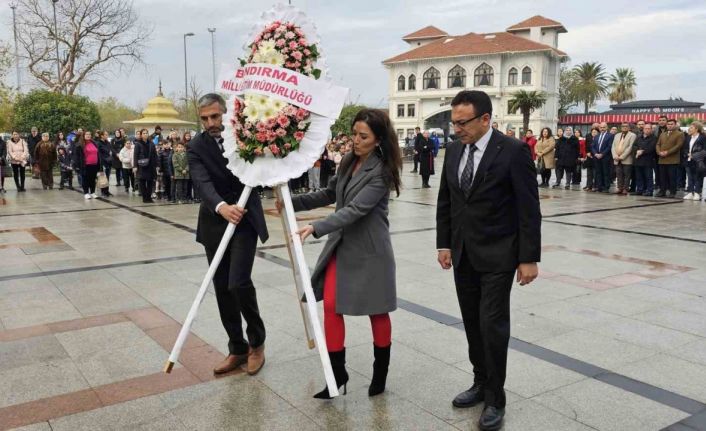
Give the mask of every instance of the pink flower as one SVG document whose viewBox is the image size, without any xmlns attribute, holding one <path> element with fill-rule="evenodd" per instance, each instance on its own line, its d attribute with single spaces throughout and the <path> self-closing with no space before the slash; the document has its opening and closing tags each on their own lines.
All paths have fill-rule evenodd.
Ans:
<svg viewBox="0 0 706 431">
<path fill-rule="evenodd" d="M 271 144 L 269 147 L 269 148 L 273 155 L 278 155 L 280 151 L 276 144 Z"/>
<path fill-rule="evenodd" d="M 267 121 L 267 128 L 270 129 L 274 128 L 274 127 L 276 124 L 277 119 L 275 118 L 269 118 Z"/>
<path fill-rule="evenodd" d="M 272 142 L 276 140 L 277 138 L 277 137 L 276 133 L 272 130 L 268 130 L 267 133 L 267 141 Z"/>
<path fill-rule="evenodd" d="M 263 39 L 270 39 L 272 35 L 270 32 L 268 32 L 263 35 Z"/>
<path fill-rule="evenodd" d="M 256 137 L 257 141 L 262 142 L 268 141 L 267 140 L 267 133 L 263 131 L 256 133 Z"/>
<path fill-rule="evenodd" d="M 293 66 L 296 70 L 297 69 L 301 67 L 301 62 L 298 61 L 293 64 Z"/>
<path fill-rule="evenodd" d="M 284 146 L 284 148 L 288 150 L 291 149 L 291 144 L 289 143 L 285 143 Z"/>
<path fill-rule="evenodd" d="M 296 36 L 294 32 L 290 31 L 289 31 L 285 33 L 285 37 L 288 39 L 295 39 Z"/>
<path fill-rule="evenodd" d="M 287 42 L 283 39 L 278 39 L 276 42 L 276 46 L 280 48 L 284 47 L 286 43 Z"/>
<path fill-rule="evenodd" d="M 294 41 L 290 41 L 288 45 L 288 47 L 292 50 L 296 50 L 298 46 L 298 44 Z"/>
<path fill-rule="evenodd" d="M 304 38 L 300 38 L 299 41 L 298 40 L 300 46 L 304 47 L 308 45 L 308 41 Z"/>
<path fill-rule="evenodd" d="M 288 68 L 294 68 L 294 63 L 290 62 L 285 62 L 285 67 Z"/>
<path fill-rule="evenodd" d="M 297 121 L 301 121 L 305 118 L 308 113 L 305 109 L 300 108 L 298 109 L 297 110 L 295 116 L 297 120 Z"/>
<path fill-rule="evenodd" d="M 243 132 L 243 135 L 247 138 L 248 138 L 252 137 L 252 133 L 248 130 L 246 128 Z"/>
<path fill-rule="evenodd" d="M 275 130 L 278 137 L 282 137 L 286 136 L 287 133 L 285 129 L 283 128 L 279 128 Z"/>
<path fill-rule="evenodd" d="M 280 115 L 277 119 L 277 124 L 282 128 L 286 128 L 290 123 L 289 119 L 285 116 L 284 115 Z"/>
<path fill-rule="evenodd" d="M 303 56 L 303 55 L 300 51 L 296 51 L 292 53 L 292 57 L 297 60 L 301 60 Z"/>
<path fill-rule="evenodd" d="M 239 145 L 239 149 L 241 150 L 245 150 L 246 147 L 244 143 L 241 142 Z"/>
<path fill-rule="evenodd" d="M 306 56 L 310 56 L 311 55 L 311 51 L 309 49 L 305 49 L 304 51 L 304 55 Z"/>
<path fill-rule="evenodd" d="M 299 143 L 304 137 L 304 132 L 300 131 L 298 131 L 294 133 L 295 140 L 296 139 Z"/>
<path fill-rule="evenodd" d="M 263 154 L 263 152 L 261 148 L 259 147 L 257 148 L 255 148 L 254 151 L 253 151 L 256 156 L 259 156 Z"/>
<path fill-rule="evenodd" d="M 284 114 L 288 116 L 293 116 L 296 114 L 297 108 L 292 105 L 287 105 L 283 110 Z"/>
</svg>

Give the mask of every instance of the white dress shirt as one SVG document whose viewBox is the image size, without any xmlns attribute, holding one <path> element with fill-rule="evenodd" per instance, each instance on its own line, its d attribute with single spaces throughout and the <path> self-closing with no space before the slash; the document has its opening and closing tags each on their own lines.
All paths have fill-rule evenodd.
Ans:
<svg viewBox="0 0 706 431">
<path fill-rule="evenodd" d="M 493 130 L 494 129 L 490 128 L 475 144 L 477 148 L 473 154 L 474 160 L 474 171 L 471 185 L 475 180 L 477 171 L 492 134 Z M 463 150 L 462 156 L 459 165 L 457 174 L 460 185 L 462 174 L 467 162 L 470 145 L 463 144 L 465 148 Z"/>
</svg>

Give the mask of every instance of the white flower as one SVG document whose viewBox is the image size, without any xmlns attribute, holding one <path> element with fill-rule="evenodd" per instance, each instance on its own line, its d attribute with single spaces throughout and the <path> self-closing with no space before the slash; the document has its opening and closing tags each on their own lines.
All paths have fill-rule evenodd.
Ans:
<svg viewBox="0 0 706 431">
<path fill-rule="evenodd" d="M 258 50 L 263 56 L 269 55 L 270 53 L 275 51 L 275 41 L 273 40 L 262 41 Z"/>
<path fill-rule="evenodd" d="M 285 62 L 285 56 L 277 51 L 271 51 L 267 56 L 267 57 L 262 59 L 264 63 L 273 65 L 278 66 L 282 66 Z"/>
<path fill-rule="evenodd" d="M 287 104 L 283 101 L 271 98 L 270 99 L 270 107 L 272 107 L 275 111 L 279 113 Z"/>
<path fill-rule="evenodd" d="M 278 112 L 270 106 L 268 104 L 268 106 L 264 108 L 259 111 L 259 115 L 261 119 L 266 120 L 270 118 L 272 118 L 278 115 Z"/>
<path fill-rule="evenodd" d="M 255 52 L 253 55 L 252 62 L 255 63 L 262 63 L 263 61 L 263 56 L 259 53 L 261 52 Z"/>
<path fill-rule="evenodd" d="M 262 95 L 253 95 L 250 104 L 259 110 L 269 107 L 270 104 L 269 97 Z"/>
<path fill-rule="evenodd" d="M 251 122 L 254 123 L 259 119 L 259 111 L 257 107 L 253 104 L 250 104 L 250 105 L 246 107 L 243 113 L 246 118 Z"/>
</svg>

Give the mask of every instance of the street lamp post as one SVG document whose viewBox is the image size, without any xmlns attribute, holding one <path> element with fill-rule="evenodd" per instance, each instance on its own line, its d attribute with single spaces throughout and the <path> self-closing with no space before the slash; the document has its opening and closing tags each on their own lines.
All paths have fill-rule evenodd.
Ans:
<svg viewBox="0 0 706 431">
<path fill-rule="evenodd" d="M 52 0 L 53 11 L 54 19 L 54 29 L 55 49 L 56 53 L 57 73 L 57 87 L 61 81 L 60 74 L 61 72 L 60 61 L 58 43 L 57 21 L 56 10 L 56 3 L 60 0 Z"/>
<path fill-rule="evenodd" d="M 185 104 L 188 108 L 188 80 L 187 63 L 187 59 L 186 38 L 189 37 L 194 36 L 195 34 L 191 32 L 183 34 L 184 40 L 184 63 L 185 83 L 184 81 L 185 87 Z"/>
<path fill-rule="evenodd" d="M 215 34 L 216 28 L 208 28 L 208 30 L 211 34 L 212 50 L 212 66 L 213 86 L 213 90 L 215 93 L 216 89 L 216 76 L 215 55 Z"/>
<path fill-rule="evenodd" d="M 17 5 L 13 3 L 10 6 L 12 10 L 13 22 L 13 28 L 15 51 L 15 62 L 16 70 L 17 90 L 19 94 L 21 91 L 21 81 L 19 61 L 18 45 L 17 30 L 16 15 L 16 11 Z"/>
</svg>

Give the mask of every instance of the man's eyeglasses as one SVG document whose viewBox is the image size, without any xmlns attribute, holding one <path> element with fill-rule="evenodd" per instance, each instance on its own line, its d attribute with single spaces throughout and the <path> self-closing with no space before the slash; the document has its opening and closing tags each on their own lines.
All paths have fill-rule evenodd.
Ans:
<svg viewBox="0 0 706 431">
<path fill-rule="evenodd" d="M 454 127 L 458 127 L 460 128 L 465 126 L 471 122 L 485 115 L 485 113 L 484 113 L 467 120 L 462 120 L 452 121 L 451 123 Z"/>
</svg>

